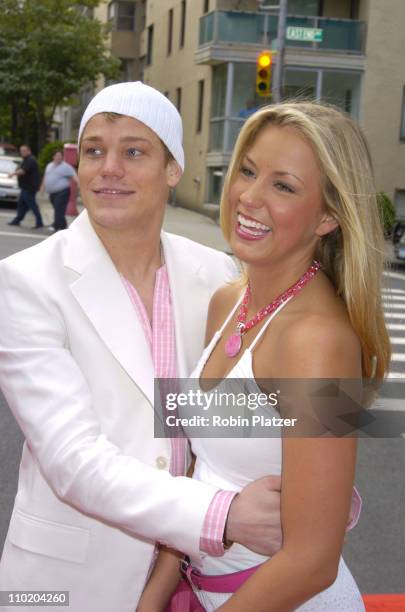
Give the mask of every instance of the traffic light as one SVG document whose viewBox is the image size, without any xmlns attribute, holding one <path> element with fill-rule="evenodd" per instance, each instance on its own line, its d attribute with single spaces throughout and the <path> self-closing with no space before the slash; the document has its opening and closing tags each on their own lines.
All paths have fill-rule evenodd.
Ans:
<svg viewBox="0 0 405 612">
<path fill-rule="evenodd" d="M 271 75 L 272 59 L 272 55 L 271 51 L 262 51 L 259 55 L 257 59 L 256 70 L 256 93 L 260 96 L 271 96 Z"/>
</svg>

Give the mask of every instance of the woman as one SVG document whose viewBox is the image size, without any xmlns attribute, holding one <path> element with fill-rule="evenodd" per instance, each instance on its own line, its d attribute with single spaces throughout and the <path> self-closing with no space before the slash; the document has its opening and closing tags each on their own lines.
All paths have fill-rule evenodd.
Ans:
<svg viewBox="0 0 405 612">
<path fill-rule="evenodd" d="M 54 209 L 54 218 L 53 227 L 55 232 L 67 228 L 67 222 L 65 216 L 70 196 L 70 188 L 72 179 L 78 186 L 78 177 L 73 167 L 64 161 L 62 150 L 58 149 L 54 153 L 52 157 L 52 162 L 48 163 L 46 167 L 44 177 L 40 189 L 41 192 L 46 191 L 49 195 L 50 200 Z"/>
<path fill-rule="evenodd" d="M 236 256 L 244 263 L 246 281 L 221 288 L 211 300 L 207 326 L 207 345 L 193 376 L 203 379 L 243 378 L 262 379 L 382 379 L 388 368 L 390 352 L 380 296 L 383 256 L 383 236 L 378 212 L 370 156 L 362 134 L 352 120 L 334 108 L 314 103 L 296 102 L 265 107 L 251 116 L 241 130 L 226 178 L 221 205 L 221 226 Z M 282 504 L 283 548 L 269 560 L 234 544 L 222 556 L 190 560 L 203 575 L 221 575 L 256 568 L 233 581 L 237 589 L 195 590 L 205 610 L 237 611 L 337 610 L 354 612 L 364 610 L 361 596 L 341 554 L 355 471 L 356 438 L 286 436 L 282 438 L 238 439 L 191 439 L 196 461 L 193 477 L 238 490 L 248 481 L 269 473 L 282 473 Z M 178 581 L 176 554 L 163 552 L 142 598 L 138 610 L 163 610 L 173 583 Z"/>
</svg>

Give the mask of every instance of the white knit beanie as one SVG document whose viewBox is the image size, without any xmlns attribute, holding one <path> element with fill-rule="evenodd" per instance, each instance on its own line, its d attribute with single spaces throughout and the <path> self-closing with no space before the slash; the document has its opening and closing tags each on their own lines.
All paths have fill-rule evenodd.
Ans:
<svg viewBox="0 0 405 612">
<path fill-rule="evenodd" d="M 78 137 L 79 142 L 85 126 L 94 115 L 105 112 L 112 112 L 135 118 L 143 123 L 148 127 L 162 140 L 184 172 L 184 153 L 182 145 L 183 128 L 181 118 L 177 110 L 168 98 L 155 89 L 139 81 L 114 84 L 107 87 L 98 92 L 88 105 L 81 120 Z"/>
</svg>

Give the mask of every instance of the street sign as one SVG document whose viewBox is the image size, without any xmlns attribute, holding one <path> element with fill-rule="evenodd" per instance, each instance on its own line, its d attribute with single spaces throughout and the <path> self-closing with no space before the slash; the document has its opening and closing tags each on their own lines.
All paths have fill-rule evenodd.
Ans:
<svg viewBox="0 0 405 612">
<path fill-rule="evenodd" d="M 323 30 L 318 28 L 310 28 L 294 26 L 288 26 L 286 32 L 286 39 L 289 40 L 308 42 L 322 42 L 323 38 Z"/>
</svg>

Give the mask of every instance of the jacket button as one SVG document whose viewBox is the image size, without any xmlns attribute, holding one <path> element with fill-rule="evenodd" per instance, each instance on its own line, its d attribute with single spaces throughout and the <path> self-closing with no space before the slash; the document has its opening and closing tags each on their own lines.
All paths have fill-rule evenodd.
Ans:
<svg viewBox="0 0 405 612">
<path fill-rule="evenodd" d="M 160 456 L 156 458 L 156 465 L 158 469 L 165 469 L 167 465 L 167 459 L 164 457 Z"/>
</svg>

